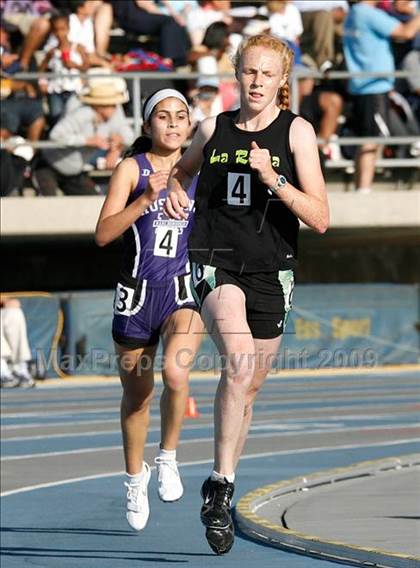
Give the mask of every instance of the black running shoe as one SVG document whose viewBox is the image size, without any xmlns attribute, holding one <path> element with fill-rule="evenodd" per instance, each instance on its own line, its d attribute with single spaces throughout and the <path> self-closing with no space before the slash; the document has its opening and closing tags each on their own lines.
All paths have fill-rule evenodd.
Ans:
<svg viewBox="0 0 420 568">
<path fill-rule="evenodd" d="M 227 553 L 232 547 L 234 540 L 234 528 L 231 513 L 231 502 L 234 491 L 234 484 L 225 481 L 225 483 L 214 481 L 209 478 L 203 483 L 201 490 L 201 494 L 204 501 L 201 511 L 201 521 L 206 528 L 206 537 L 209 544 L 213 551 L 219 555 Z"/>
</svg>

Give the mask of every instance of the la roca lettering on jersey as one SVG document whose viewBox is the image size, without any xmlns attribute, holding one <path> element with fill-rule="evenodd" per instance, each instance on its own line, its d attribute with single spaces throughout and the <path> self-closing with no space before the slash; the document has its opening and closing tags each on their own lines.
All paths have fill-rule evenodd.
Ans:
<svg viewBox="0 0 420 568">
<path fill-rule="evenodd" d="M 259 180 L 258 175 L 249 165 L 249 156 L 253 140 L 261 148 L 269 150 L 273 169 L 299 190 L 299 183 L 289 142 L 290 125 L 296 117 L 292 112 L 283 110 L 273 122 L 264 129 L 256 132 L 240 130 L 236 125 L 237 110 L 218 114 L 215 131 L 203 150 L 204 159 L 197 186 L 195 219 L 189 243 L 191 260 L 197 263 L 239 272 L 275 271 L 293 269 L 297 263 L 297 241 L 299 225 L 297 217 Z"/>
</svg>

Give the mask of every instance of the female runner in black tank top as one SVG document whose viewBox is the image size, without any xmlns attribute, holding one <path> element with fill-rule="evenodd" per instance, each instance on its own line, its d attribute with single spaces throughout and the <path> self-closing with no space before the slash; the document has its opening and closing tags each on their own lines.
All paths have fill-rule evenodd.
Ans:
<svg viewBox="0 0 420 568">
<path fill-rule="evenodd" d="M 168 215 L 178 219 L 187 218 L 188 198 L 184 190 L 192 177 L 201 169 L 196 196 L 195 225 L 189 241 L 193 289 L 203 320 L 217 346 L 224 364 L 215 402 L 215 460 L 212 475 L 203 484 L 201 517 L 209 544 L 218 555 L 228 552 L 233 544 L 233 527 L 230 510 L 235 469 L 243 448 L 251 420 L 253 402 L 278 351 L 293 287 L 293 271 L 296 261 L 299 220 L 317 232 L 324 233 L 329 223 L 328 203 L 319 160 L 315 134 L 310 124 L 288 111 L 288 81 L 293 55 L 284 43 L 269 35 L 258 35 L 245 40 L 240 46 L 234 63 L 240 90 L 241 107 L 238 111 L 206 119 L 201 123 L 189 148 L 172 170 L 166 207 Z"/>
</svg>

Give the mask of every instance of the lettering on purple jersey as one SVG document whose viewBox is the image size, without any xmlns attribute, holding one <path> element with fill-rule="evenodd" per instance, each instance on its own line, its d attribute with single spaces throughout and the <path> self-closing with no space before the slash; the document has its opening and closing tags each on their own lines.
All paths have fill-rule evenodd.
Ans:
<svg viewBox="0 0 420 568">
<path fill-rule="evenodd" d="M 166 280 L 185 273 L 188 265 L 188 241 L 191 230 L 195 207 L 195 191 L 197 183 L 196 177 L 187 192 L 189 199 L 188 210 L 190 214 L 188 220 L 179 220 L 169 219 L 165 213 L 164 208 L 168 190 L 162 190 L 158 199 L 152 203 L 124 234 L 125 244 L 125 270 L 133 277 L 148 280 Z M 134 200 L 145 191 L 148 181 L 148 177 L 153 171 L 152 165 L 143 153 L 134 157 L 138 164 L 141 175 L 138 183 L 131 196 L 130 201 Z"/>
</svg>

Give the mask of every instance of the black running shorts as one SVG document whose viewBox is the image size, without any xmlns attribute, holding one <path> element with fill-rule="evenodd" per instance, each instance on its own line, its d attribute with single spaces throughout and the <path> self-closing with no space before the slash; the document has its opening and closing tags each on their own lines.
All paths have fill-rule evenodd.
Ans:
<svg viewBox="0 0 420 568">
<path fill-rule="evenodd" d="M 355 131 L 358 136 L 389 136 L 390 134 L 388 127 L 389 121 L 389 102 L 387 93 L 379 94 L 357 95 L 353 96 L 354 104 L 354 118 L 355 116 L 354 127 Z"/>
<path fill-rule="evenodd" d="M 200 310 L 207 295 L 216 288 L 226 284 L 231 284 L 237 286 L 244 292 L 246 299 L 246 311 L 247 321 L 253 337 L 260 339 L 271 339 L 283 334 L 286 324 L 287 316 L 290 311 L 294 284 L 294 270 L 283 270 L 272 272 L 246 273 L 241 274 L 223 269 L 191 262 L 191 287 L 194 298 Z"/>
</svg>

